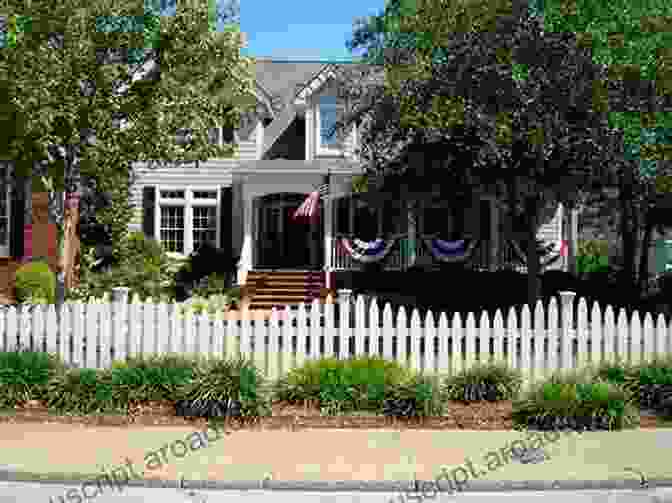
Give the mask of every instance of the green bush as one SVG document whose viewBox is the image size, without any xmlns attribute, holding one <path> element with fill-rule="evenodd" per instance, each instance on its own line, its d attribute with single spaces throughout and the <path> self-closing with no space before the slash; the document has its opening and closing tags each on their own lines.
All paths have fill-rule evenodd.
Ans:
<svg viewBox="0 0 672 503">
<path fill-rule="evenodd" d="M 142 264 L 144 267 L 151 268 L 160 267 L 164 260 L 164 251 L 161 245 L 157 240 L 148 238 L 141 232 L 130 232 L 121 247 L 123 255 L 119 258 L 121 263 L 138 265 Z"/>
<path fill-rule="evenodd" d="M 340 360 L 333 357 L 307 361 L 300 367 L 293 369 L 275 384 L 274 395 L 276 400 L 285 400 L 291 403 L 307 400 L 319 400 L 322 407 L 365 410 L 379 408 L 385 396 L 385 391 L 397 386 L 412 375 L 408 369 L 396 362 L 386 360 L 377 356 L 365 356 Z"/>
<path fill-rule="evenodd" d="M 30 400 L 37 400 L 44 399 L 44 393 L 50 378 L 59 373 L 65 371 L 65 366 L 57 356 L 49 353 L 22 350 L 13 351 L 0 353 L 0 388 L 2 392 L 0 396 L 0 408 L 12 408 L 18 404 Z"/>
<path fill-rule="evenodd" d="M 46 262 L 37 261 L 33 261 L 19 267 L 16 273 L 15 293 L 17 301 L 21 303 L 27 302 L 29 298 L 38 299 L 44 299 L 46 303 L 55 304 L 56 284 L 56 278 Z"/>
<path fill-rule="evenodd" d="M 590 274 L 600 272 L 609 272 L 609 243 L 605 240 L 583 240 L 578 242 L 578 249 L 576 258 L 577 264 L 577 273 L 582 276 L 586 274 Z"/>
<path fill-rule="evenodd" d="M 49 408 L 58 412 L 69 414 L 84 415 L 99 412 L 126 412 L 128 404 L 115 399 L 112 382 L 112 371 L 108 369 L 71 369 L 52 378 L 47 385 L 46 393 L 46 403 Z"/>
<path fill-rule="evenodd" d="M 241 401 L 241 411 L 243 416 L 257 416 L 269 413 L 268 402 L 260 395 L 259 390 L 264 384 L 263 374 L 257 369 L 250 360 L 239 356 L 233 359 L 222 359 L 218 358 L 202 360 L 196 368 L 192 379 L 180 387 L 176 395 L 176 399 L 196 401 L 221 401 L 229 399 Z"/>
<path fill-rule="evenodd" d="M 512 418 L 516 429 L 526 426 L 531 418 L 557 417 L 578 418 L 589 418 L 595 416 L 609 417 L 609 429 L 620 429 L 627 426 L 633 426 L 638 422 L 639 411 L 630 403 L 628 394 L 622 386 L 616 383 L 602 380 L 593 375 L 589 370 L 569 373 L 556 373 L 543 381 L 535 384 L 522 396 L 514 401 Z"/>
<path fill-rule="evenodd" d="M 418 374 L 412 374 L 406 378 L 396 386 L 388 389 L 385 395 L 385 399 L 390 400 L 414 400 L 416 404 L 418 415 L 423 416 L 441 415 L 444 412 L 445 404 L 442 399 L 440 387 L 435 386 L 434 379 L 430 376 Z"/>
<path fill-rule="evenodd" d="M 114 398 L 119 402 L 127 404 L 132 401 L 161 401 L 166 400 L 175 401 L 179 399 L 180 390 L 194 377 L 195 370 L 206 358 L 197 355 L 193 356 L 172 353 L 160 355 L 144 355 L 130 356 L 123 360 L 114 360 L 111 365 L 113 381 L 119 385 L 115 390 Z"/>
<path fill-rule="evenodd" d="M 479 363 L 465 370 L 454 376 L 449 376 L 444 379 L 443 391 L 447 399 L 467 402 L 471 400 L 467 392 L 469 385 L 482 385 L 493 388 L 496 400 L 513 400 L 519 393 L 521 389 L 523 380 L 521 372 L 515 369 L 511 369 L 507 364 L 500 362 L 494 363 Z"/>
</svg>

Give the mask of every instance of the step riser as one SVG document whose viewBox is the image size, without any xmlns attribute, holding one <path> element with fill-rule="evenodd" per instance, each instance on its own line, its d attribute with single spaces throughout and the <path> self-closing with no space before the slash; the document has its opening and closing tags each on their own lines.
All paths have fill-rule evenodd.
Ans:
<svg viewBox="0 0 672 503">
<path fill-rule="evenodd" d="M 248 283 L 258 285 L 250 299 L 250 309 L 270 309 L 274 307 L 282 309 L 286 305 L 311 305 L 316 298 L 318 302 L 326 302 L 326 295 L 320 295 L 326 288 L 325 274 L 321 272 L 304 271 L 298 272 L 268 272 L 250 271 L 248 275 Z"/>
</svg>

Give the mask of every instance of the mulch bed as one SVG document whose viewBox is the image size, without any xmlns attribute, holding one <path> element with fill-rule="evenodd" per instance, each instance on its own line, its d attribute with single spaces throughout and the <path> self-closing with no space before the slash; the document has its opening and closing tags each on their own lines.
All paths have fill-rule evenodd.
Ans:
<svg viewBox="0 0 672 503">
<path fill-rule="evenodd" d="M 227 418 L 226 425 L 232 429 L 292 430 L 325 428 L 334 429 L 391 429 L 458 430 L 513 430 L 511 401 L 488 402 L 486 401 L 465 403 L 450 400 L 446 414 L 442 416 L 418 418 L 390 418 L 382 416 L 358 416 L 354 415 L 322 416 L 317 403 L 302 403 L 296 404 L 280 401 L 272 404 L 272 415 L 267 417 L 247 418 Z M 175 410 L 172 402 L 150 402 L 134 403 L 127 414 L 99 414 L 87 416 L 58 416 L 50 413 L 45 406 L 38 401 L 30 401 L 16 407 L 14 412 L 0 415 L 0 423 L 48 423 L 77 424 L 85 426 L 129 426 L 136 425 L 159 426 L 190 426 L 205 430 L 208 421 L 204 418 L 187 418 L 175 416 Z M 640 428 L 655 428 L 658 420 L 654 414 L 641 414 L 640 419 Z"/>
</svg>

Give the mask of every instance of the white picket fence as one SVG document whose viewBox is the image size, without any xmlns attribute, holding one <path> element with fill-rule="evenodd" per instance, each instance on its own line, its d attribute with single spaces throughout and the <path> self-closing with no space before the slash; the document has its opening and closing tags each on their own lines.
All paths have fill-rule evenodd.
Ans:
<svg viewBox="0 0 672 503">
<path fill-rule="evenodd" d="M 347 357 L 352 355 L 375 354 L 403 363 L 416 370 L 453 375 L 479 361 L 505 361 L 522 372 L 528 384 L 556 370 L 567 370 L 616 358 L 635 363 L 672 352 L 671 328 L 660 314 L 655 325 L 649 312 L 641 323 L 637 312 L 628 320 L 623 310 L 616 316 L 611 306 L 607 306 L 603 317 L 598 304 L 594 303 L 589 321 L 585 298 L 580 299 L 576 324 L 573 316 L 574 292 L 561 292 L 560 307 L 554 298 L 545 308 L 539 300 L 535 308 L 534 326 L 528 306 L 523 306 L 520 315 L 512 307 L 506 318 L 498 310 L 491 322 L 486 312 L 481 313 L 477 326 L 474 313 L 469 313 L 464 323 L 459 314 L 455 314 L 450 324 L 444 312 L 437 316 L 429 311 L 423 321 L 415 309 L 408 320 L 405 308 L 400 308 L 395 321 L 389 303 L 382 310 L 382 323 L 370 322 L 381 319 L 377 302 L 372 302 L 366 315 L 364 298 L 358 297 L 352 313 L 347 290 L 339 290 L 339 305 L 313 303 L 295 310 L 274 311 L 267 322 L 246 313 L 242 321 L 225 321 L 219 312 L 213 319 L 207 316 L 181 317 L 175 313 L 175 304 L 127 302 L 124 289 L 117 289 L 112 303 L 64 304 L 58 317 L 54 305 L 35 307 L 29 315 L 10 308 L 0 314 L 0 350 L 7 351 L 20 347 L 57 353 L 69 365 L 90 368 L 109 368 L 112 359 L 122 359 L 129 355 L 174 353 L 212 355 L 230 357 L 242 354 L 251 357 L 268 378 L 276 379 L 306 359 L 324 356 Z M 338 317 L 333 316 L 335 307 L 340 312 Z"/>
</svg>

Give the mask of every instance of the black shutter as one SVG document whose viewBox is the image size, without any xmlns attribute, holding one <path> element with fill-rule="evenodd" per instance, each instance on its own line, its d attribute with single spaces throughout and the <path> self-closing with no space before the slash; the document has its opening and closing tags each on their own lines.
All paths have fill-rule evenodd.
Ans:
<svg viewBox="0 0 672 503">
<path fill-rule="evenodd" d="M 232 217 L 232 187 L 221 187 L 220 202 L 220 247 L 227 253 L 231 253 L 231 235 L 232 231 L 231 227 L 232 223 L 231 221 Z"/>
<path fill-rule="evenodd" d="M 24 227 L 25 199 L 25 177 L 17 177 L 16 182 L 12 189 L 12 193 L 10 215 L 10 253 L 13 258 L 20 260 L 24 254 Z"/>
<path fill-rule="evenodd" d="M 154 239 L 155 235 L 154 221 L 155 215 L 156 187 L 152 186 L 143 187 L 143 215 L 142 228 L 143 232 L 146 237 Z"/>
</svg>

